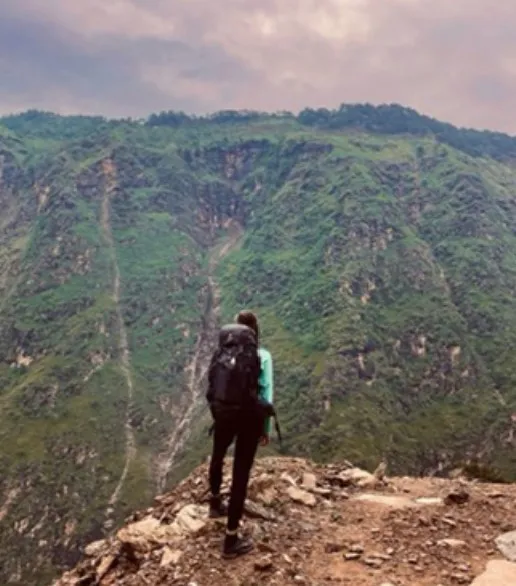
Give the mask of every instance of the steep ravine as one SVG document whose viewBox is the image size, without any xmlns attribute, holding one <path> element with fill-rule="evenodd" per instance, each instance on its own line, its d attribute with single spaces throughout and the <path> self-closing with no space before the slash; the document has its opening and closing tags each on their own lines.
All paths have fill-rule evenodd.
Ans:
<svg viewBox="0 0 516 586">
<path fill-rule="evenodd" d="M 136 453 L 136 445 L 134 432 L 132 428 L 130 416 L 133 398 L 133 382 L 130 364 L 130 354 L 128 346 L 128 337 L 120 305 L 120 288 L 121 284 L 120 273 L 112 231 L 110 217 L 111 199 L 116 189 L 116 170 L 112 161 L 108 159 L 103 162 L 103 169 L 105 180 L 105 185 L 101 211 L 101 223 L 104 237 L 109 250 L 112 261 L 113 277 L 113 298 L 115 303 L 119 340 L 118 345 L 119 351 L 120 367 L 126 381 L 127 389 L 127 407 L 125 415 L 125 462 L 120 478 L 109 500 L 109 506 L 106 511 L 106 529 L 112 525 L 111 516 L 125 482 L 130 465 Z"/>
<path fill-rule="evenodd" d="M 205 311 L 202 321 L 202 326 L 198 335 L 192 359 L 185 368 L 186 382 L 186 392 L 181 395 L 182 403 L 171 411 L 171 416 L 177 418 L 173 429 L 166 441 L 164 450 L 158 455 L 156 465 L 156 486 L 157 494 L 162 493 L 166 486 L 168 476 L 191 433 L 192 422 L 202 404 L 205 377 L 207 373 L 213 343 L 219 323 L 220 305 L 220 291 L 214 276 L 218 263 L 238 245 L 242 232 L 241 228 L 235 225 L 226 239 L 211 250 L 207 268 L 207 291 Z"/>
</svg>

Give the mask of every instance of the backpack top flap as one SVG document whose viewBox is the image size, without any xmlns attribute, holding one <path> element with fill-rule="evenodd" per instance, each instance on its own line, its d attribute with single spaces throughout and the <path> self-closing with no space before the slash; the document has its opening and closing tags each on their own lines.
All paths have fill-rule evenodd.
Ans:
<svg viewBox="0 0 516 586">
<path fill-rule="evenodd" d="M 257 342 L 255 332 L 247 326 L 239 324 L 227 324 L 220 329 L 219 336 L 219 349 L 228 349 L 234 346 L 242 345 L 243 346 L 251 345 L 257 348 Z"/>
</svg>

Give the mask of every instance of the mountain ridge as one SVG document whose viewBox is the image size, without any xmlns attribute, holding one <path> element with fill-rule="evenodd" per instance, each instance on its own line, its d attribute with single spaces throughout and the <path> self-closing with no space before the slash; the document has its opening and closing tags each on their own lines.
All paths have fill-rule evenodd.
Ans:
<svg viewBox="0 0 516 586">
<path fill-rule="evenodd" d="M 420 113 L 416 110 L 396 103 L 374 105 L 369 103 L 343 103 L 337 108 L 305 108 L 296 115 L 289 111 L 265 112 L 246 110 L 224 110 L 203 115 L 187 114 L 182 111 L 163 111 L 158 114 L 151 114 L 145 119 L 111 118 L 95 115 L 60 115 L 50 112 L 34 110 L 0 117 L 0 126 L 29 132 L 33 126 L 46 128 L 51 126 L 52 132 L 39 132 L 35 135 L 55 139 L 55 127 L 59 128 L 58 136 L 72 137 L 74 133 L 88 133 L 91 123 L 105 130 L 133 124 L 157 127 L 161 126 L 179 128 L 212 125 L 232 125 L 260 123 L 272 123 L 276 125 L 296 122 L 302 127 L 328 131 L 337 130 L 355 130 L 376 133 L 380 135 L 393 135 L 433 136 L 439 141 L 474 156 L 491 156 L 512 161 L 516 151 L 516 137 L 506 133 L 468 127 L 460 127 Z"/>
</svg>

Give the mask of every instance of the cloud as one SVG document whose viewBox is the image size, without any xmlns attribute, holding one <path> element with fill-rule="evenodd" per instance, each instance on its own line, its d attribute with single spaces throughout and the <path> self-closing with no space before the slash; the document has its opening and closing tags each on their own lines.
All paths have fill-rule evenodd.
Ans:
<svg viewBox="0 0 516 586">
<path fill-rule="evenodd" d="M 402 103 L 430 115 L 462 125 L 516 132 L 516 122 L 512 114 L 516 85 L 516 3 L 506 2 L 494 5 L 486 0 L 279 0 L 75 0 L 4 0 L 0 25 L 0 74 L 2 78 L 0 109 L 39 107 L 66 112 L 102 113 L 113 116 L 144 116 L 154 110 L 169 109 L 203 112 L 227 108 L 298 111 L 306 106 L 337 107 L 341 102 Z"/>
</svg>

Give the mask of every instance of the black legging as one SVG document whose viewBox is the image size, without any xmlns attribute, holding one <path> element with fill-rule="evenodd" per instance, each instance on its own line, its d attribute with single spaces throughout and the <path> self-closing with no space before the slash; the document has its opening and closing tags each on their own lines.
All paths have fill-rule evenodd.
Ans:
<svg viewBox="0 0 516 586">
<path fill-rule="evenodd" d="M 213 448 L 209 474 L 211 494 L 215 495 L 219 494 L 222 482 L 223 464 L 226 453 L 233 440 L 236 438 L 233 467 L 233 473 L 229 504 L 227 529 L 232 532 L 238 529 L 239 522 L 242 516 L 246 497 L 249 478 L 260 438 L 263 432 L 263 421 L 255 416 L 236 414 L 222 417 L 215 414 L 213 442 Z"/>
</svg>

